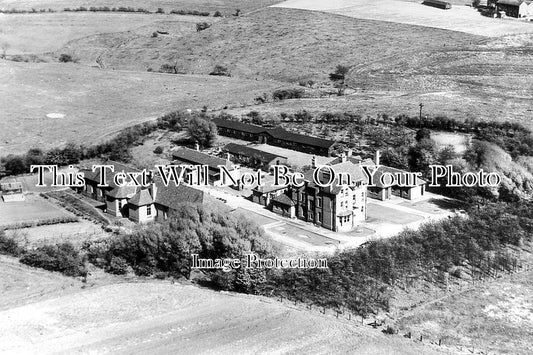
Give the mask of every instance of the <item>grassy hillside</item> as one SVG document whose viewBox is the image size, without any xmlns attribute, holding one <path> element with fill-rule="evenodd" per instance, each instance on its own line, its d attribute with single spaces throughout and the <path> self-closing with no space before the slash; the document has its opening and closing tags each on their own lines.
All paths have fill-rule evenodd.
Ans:
<svg viewBox="0 0 533 355">
<path fill-rule="evenodd" d="M 131 36 L 144 36 L 149 37 L 154 30 L 170 30 L 175 35 L 184 31 L 194 32 L 198 17 L 188 16 L 117 13 L 70 13 L 22 14 L 12 14 L 2 16 L 2 26 L 0 26 L 0 47 L 7 45 L 6 55 L 33 54 L 56 51 L 72 40 L 102 33 L 104 39 L 108 33 L 130 31 L 125 33 Z M 210 17 L 210 21 L 217 20 Z M 122 35 L 116 37 L 121 40 Z"/>
<path fill-rule="evenodd" d="M 0 155 L 5 155 L 11 152 L 22 152 L 33 146 L 45 149 L 59 146 L 70 141 L 88 144 L 108 139 L 121 129 L 134 124 L 156 118 L 162 114 L 181 109 L 200 109 L 205 105 L 211 108 L 218 108 L 253 104 L 255 97 L 266 92 L 271 92 L 286 85 L 275 82 L 257 82 L 224 77 L 207 77 L 138 72 L 108 71 L 67 63 L 60 64 L 36 63 L 20 63 L 1 61 L 0 69 L 0 122 L 12 122 L 0 129 Z M 50 113 L 57 113 L 65 116 L 56 116 L 46 117 Z"/>
<path fill-rule="evenodd" d="M 88 7 L 92 6 L 99 7 L 103 6 L 114 7 L 132 7 L 136 8 L 141 7 L 153 11 L 160 7 L 168 11 L 175 9 L 194 10 L 214 12 L 218 10 L 225 14 L 232 14 L 236 9 L 240 9 L 244 12 L 252 11 L 261 7 L 268 6 L 280 2 L 280 0 L 0 0 L 0 9 L 9 9 L 13 8 L 20 9 L 29 9 L 34 8 L 39 9 L 43 8 L 48 9 L 61 10 L 66 7 L 74 8 L 82 6 Z"/>
<path fill-rule="evenodd" d="M 310 80 L 328 81 L 328 75 L 337 64 L 355 65 L 372 62 L 389 56 L 410 57 L 423 50 L 441 49 L 445 46 L 459 46 L 480 40 L 481 37 L 455 32 L 380 21 L 362 20 L 336 15 L 302 10 L 269 8 L 237 18 L 226 19 L 215 24 L 209 29 L 180 38 L 137 38 L 103 55 L 102 60 L 107 67 L 145 70 L 150 67 L 156 69 L 163 64 L 176 62 L 185 72 L 203 74 L 211 72 L 216 64 L 226 66 L 233 76 L 248 78 L 265 78 L 287 81 Z M 85 41 L 78 41 L 77 48 L 85 47 Z M 71 42 L 70 49 L 76 51 L 76 44 Z"/>
</svg>

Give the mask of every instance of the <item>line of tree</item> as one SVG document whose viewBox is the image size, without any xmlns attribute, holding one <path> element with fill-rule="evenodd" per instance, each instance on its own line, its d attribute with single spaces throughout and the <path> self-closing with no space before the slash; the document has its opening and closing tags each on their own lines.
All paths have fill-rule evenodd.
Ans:
<svg viewBox="0 0 533 355">
<path fill-rule="evenodd" d="M 455 217 L 439 222 L 425 224 L 417 231 L 407 230 L 392 238 L 372 241 L 365 247 L 342 252 L 328 259 L 328 270 L 306 270 L 292 269 L 275 271 L 267 274 L 267 282 L 260 288 L 263 293 L 281 296 L 315 305 L 337 309 L 344 308 L 363 315 L 389 309 L 392 289 L 397 286 L 408 289 L 411 276 L 419 280 L 428 280 L 444 287 L 446 278 L 482 278 L 494 276 L 500 272 L 514 270 L 518 265 L 518 255 L 513 249 L 531 241 L 533 229 L 533 219 L 532 204 L 514 204 L 498 203 L 471 210 L 468 218 Z"/>
</svg>

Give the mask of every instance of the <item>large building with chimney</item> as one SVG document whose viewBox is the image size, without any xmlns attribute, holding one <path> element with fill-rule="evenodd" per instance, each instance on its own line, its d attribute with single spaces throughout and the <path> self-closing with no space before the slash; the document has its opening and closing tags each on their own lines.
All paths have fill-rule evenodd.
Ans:
<svg viewBox="0 0 533 355">
<path fill-rule="evenodd" d="M 334 231 L 345 232 L 352 230 L 367 219 L 367 201 L 368 197 L 380 200 L 387 200 L 396 197 L 412 200 L 422 196 L 425 191 L 425 181 L 417 177 L 413 186 L 401 187 L 395 184 L 384 184 L 380 182 L 380 177 L 387 173 L 404 175 L 408 172 L 381 165 L 378 151 L 373 159 L 363 159 L 348 152 L 340 157 L 333 159 L 328 165 L 329 169 L 320 169 L 316 181 L 313 176 L 316 166 L 314 157 L 311 163 L 311 170 L 304 173 L 304 185 L 300 187 L 292 186 L 285 187 L 267 186 L 256 186 L 252 191 L 252 201 L 261 204 L 276 213 L 289 218 L 297 218 Z M 364 172 L 365 165 L 369 169 L 377 168 L 371 186 L 368 176 Z M 343 178 L 335 179 L 332 184 L 328 184 L 331 178 L 331 170 L 338 178 L 341 173 Z M 320 186 L 319 182 L 328 186 Z"/>
</svg>

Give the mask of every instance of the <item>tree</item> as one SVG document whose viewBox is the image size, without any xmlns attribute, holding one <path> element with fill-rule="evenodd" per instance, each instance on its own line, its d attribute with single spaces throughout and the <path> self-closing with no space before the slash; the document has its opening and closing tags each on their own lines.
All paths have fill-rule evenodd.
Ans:
<svg viewBox="0 0 533 355">
<path fill-rule="evenodd" d="M 424 128 L 417 130 L 415 138 L 418 143 L 424 139 L 430 139 L 431 137 L 431 131 L 428 129 Z"/>
<path fill-rule="evenodd" d="M 210 147 L 215 141 L 217 137 L 217 127 L 213 122 L 203 118 L 197 116 L 192 118 L 189 122 L 188 127 L 188 132 L 190 136 L 193 140 L 197 141 L 200 146 L 205 147 Z"/>
<path fill-rule="evenodd" d="M 346 74 L 349 72 L 349 67 L 341 65 L 337 65 L 337 66 L 334 72 L 329 75 L 330 80 L 334 83 L 334 87 L 338 89 L 338 94 L 339 96 L 344 95 L 345 89 L 345 78 Z"/>
</svg>

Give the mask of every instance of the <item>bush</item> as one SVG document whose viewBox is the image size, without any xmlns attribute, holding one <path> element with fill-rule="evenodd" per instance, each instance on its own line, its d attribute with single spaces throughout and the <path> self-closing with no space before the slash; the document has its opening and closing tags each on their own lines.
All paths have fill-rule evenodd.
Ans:
<svg viewBox="0 0 533 355">
<path fill-rule="evenodd" d="M 196 31 L 199 32 L 208 29 L 212 25 L 206 22 L 201 22 L 196 24 Z"/>
<path fill-rule="evenodd" d="M 162 154 L 163 152 L 163 147 L 159 146 L 157 146 L 154 150 L 153 152 L 156 154 Z"/>
<path fill-rule="evenodd" d="M 119 275 L 123 275 L 127 274 L 129 265 L 125 259 L 119 256 L 113 256 L 110 261 L 109 264 L 106 269 L 106 272 L 113 274 Z"/>
<path fill-rule="evenodd" d="M 272 95 L 275 100 L 280 100 L 293 99 L 302 98 L 305 92 L 301 89 L 295 88 L 293 89 L 279 89 L 273 92 L 273 95 Z"/>
<path fill-rule="evenodd" d="M 211 147 L 215 141 L 217 137 L 217 128 L 215 124 L 211 121 L 200 117 L 194 117 L 189 121 L 188 128 L 188 132 L 191 138 L 197 142 L 200 146 L 205 147 Z"/>
<path fill-rule="evenodd" d="M 79 253 L 71 243 L 62 243 L 55 245 L 46 245 L 27 252 L 21 257 L 20 262 L 29 266 L 42 268 L 49 271 L 55 271 L 60 272 L 68 276 L 82 276 L 87 274 L 83 264 L 83 261 Z"/>
<path fill-rule="evenodd" d="M 214 17 L 222 17 L 222 16 L 221 12 L 217 10 L 217 12 L 216 10 L 213 16 Z"/>
<path fill-rule="evenodd" d="M 153 38 L 157 38 L 158 37 L 158 33 L 157 32 L 153 32 L 151 36 Z"/>
<path fill-rule="evenodd" d="M 0 254 L 4 254 L 14 256 L 19 256 L 24 250 L 15 239 L 15 238 L 7 236 L 4 230 L 0 229 Z"/>
<path fill-rule="evenodd" d="M 220 76 L 226 76 L 230 77 L 231 75 L 227 67 L 222 66 L 217 64 L 211 73 L 209 73 L 209 75 Z"/>
<path fill-rule="evenodd" d="M 74 62 L 74 60 L 72 56 L 68 54 L 61 54 L 59 58 L 59 62 L 67 63 L 68 62 Z"/>
</svg>

